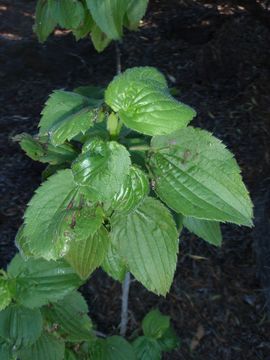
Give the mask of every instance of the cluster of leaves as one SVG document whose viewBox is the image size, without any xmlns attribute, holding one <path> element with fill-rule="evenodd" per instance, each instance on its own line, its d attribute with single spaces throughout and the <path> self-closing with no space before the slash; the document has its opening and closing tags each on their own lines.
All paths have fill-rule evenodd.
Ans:
<svg viewBox="0 0 270 360">
<path fill-rule="evenodd" d="M 36 11 L 35 31 L 40 41 L 44 42 L 54 29 L 58 26 L 72 31 L 77 40 L 91 36 L 92 41 L 97 51 L 102 52 L 112 40 L 120 40 L 123 34 L 123 28 L 125 27 L 131 30 L 135 30 L 138 26 L 141 19 L 144 15 L 147 8 L 148 0 L 38 0 Z"/>
<path fill-rule="evenodd" d="M 212 244 L 221 245 L 220 221 L 246 225 L 252 225 L 252 205 L 247 191 L 242 181 L 239 168 L 233 156 L 222 143 L 208 132 L 187 125 L 195 115 L 195 110 L 171 97 L 165 77 L 154 68 L 145 67 L 131 69 L 115 77 L 105 91 L 90 86 L 76 89 L 72 92 L 59 90 L 54 92 L 46 103 L 39 126 L 39 133 L 35 138 L 23 133 L 19 138 L 22 147 L 32 159 L 49 162 L 44 178 L 56 172 L 43 183 L 30 202 L 24 216 L 24 223 L 17 237 L 18 248 L 25 257 L 43 258 L 49 260 L 65 259 L 84 281 L 99 265 L 114 279 L 122 281 L 126 271 L 130 271 L 136 279 L 152 292 L 164 295 L 169 291 L 172 282 L 177 261 L 179 230 L 184 226 L 192 232 Z"/>
<path fill-rule="evenodd" d="M 161 359 L 161 351 L 171 351 L 179 345 L 179 341 L 172 328 L 168 317 L 160 314 L 157 310 L 150 312 L 143 321 L 143 327 L 146 337 L 139 337 L 131 343 L 118 336 L 113 336 L 102 339 L 96 338 L 92 322 L 88 315 L 88 306 L 79 292 L 75 290 L 82 282 L 71 267 L 64 260 L 50 261 L 42 259 L 34 259 L 24 260 L 20 255 L 16 255 L 8 267 L 7 272 L 2 271 L 0 279 L 0 360 L 44 360 L 66 360 L 87 359 L 104 360 L 134 359 Z M 143 350 L 144 356 L 140 355 Z M 155 350 L 152 349 L 155 344 Z"/>
</svg>

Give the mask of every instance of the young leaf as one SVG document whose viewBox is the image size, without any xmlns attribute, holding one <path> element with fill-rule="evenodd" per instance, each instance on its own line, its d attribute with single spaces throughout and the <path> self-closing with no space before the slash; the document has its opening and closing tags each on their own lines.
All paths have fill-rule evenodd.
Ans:
<svg viewBox="0 0 270 360">
<path fill-rule="evenodd" d="M 152 198 L 148 197 L 144 201 L 136 210 L 126 216 L 120 215 L 114 215 L 111 221 L 113 242 L 121 256 L 126 260 L 128 268 L 138 281 L 140 281 L 146 288 L 155 293 L 164 295 L 169 291 L 173 278 L 176 266 L 178 247 L 178 233 L 173 219 L 167 208 L 160 202 Z"/>
<path fill-rule="evenodd" d="M 64 358 L 65 346 L 64 341 L 61 340 L 52 335 L 48 334 L 44 332 L 39 338 L 36 343 L 35 343 L 30 347 L 24 349 L 19 352 L 19 356 L 20 360 L 63 360 Z"/>
<path fill-rule="evenodd" d="M 159 197 L 170 207 L 175 211 L 187 216 L 195 217 L 201 219 L 235 223 L 250 226 L 252 225 L 252 204 L 247 190 L 243 182 L 240 174 L 240 170 L 233 156 L 219 140 L 206 131 L 189 127 L 166 136 L 153 137 L 152 142 L 153 151 L 150 158 L 150 166 L 155 183 L 155 189 Z"/>
<path fill-rule="evenodd" d="M 66 29 L 75 29 L 77 28 L 83 23 L 84 19 L 84 9 L 83 5 L 80 1 L 76 0 L 60 0 L 62 1 L 57 1 L 58 5 L 58 22 L 60 26 Z"/>
<path fill-rule="evenodd" d="M 99 339 L 90 350 L 90 359 L 97 360 L 136 360 L 134 351 L 132 347 L 123 337 L 119 336 L 112 336 L 105 339 Z"/>
<path fill-rule="evenodd" d="M 14 350 L 34 344 L 37 340 L 41 334 L 42 330 L 42 326 L 43 322 L 41 314 L 39 309 L 29 309 L 25 307 L 17 305 L 11 305 L 4 310 L 0 312 L 0 338 L 4 339 L 11 344 Z"/>
<path fill-rule="evenodd" d="M 56 146 L 63 144 L 66 140 L 70 140 L 80 133 L 85 133 L 94 124 L 96 115 L 98 109 L 92 105 L 91 100 L 86 97 L 82 96 L 77 93 L 59 90 L 52 93 L 48 101 L 46 102 L 45 107 L 42 112 L 42 117 L 39 124 L 40 130 L 40 135 L 50 135 L 51 143 Z"/>
<path fill-rule="evenodd" d="M 158 341 L 158 344 L 162 351 L 167 352 L 171 351 L 180 347 L 181 343 L 172 326 L 170 326 L 164 333 L 162 337 L 156 341 Z"/>
<path fill-rule="evenodd" d="M 129 171 L 130 163 L 130 159 L 129 154 L 125 147 L 113 141 L 109 142 L 105 142 L 99 139 L 94 139 L 89 143 L 85 144 L 82 150 L 82 154 L 73 162 L 72 169 L 75 181 L 88 196 L 93 201 L 111 201 L 116 193 L 120 190 L 125 178 Z"/>
<path fill-rule="evenodd" d="M 124 0 L 86 0 L 89 9 L 94 20 L 102 31 L 111 39 L 118 40 L 121 38 L 123 31 L 123 22 L 125 13 L 128 5 L 128 1 Z"/>
<path fill-rule="evenodd" d="M 183 224 L 188 230 L 212 245 L 221 246 L 222 240 L 222 235 L 220 227 L 220 225 L 218 222 L 198 219 L 191 217 L 184 217 L 183 220 Z"/>
<path fill-rule="evenodd" d="M 99 27 L 97 24 L 94 24 L 92 28 L 91 34 L 91 38 L 94 46 L 97 51 L 100 52 L 101 52 L 110 44 L 111 40 Z"/>
<path fill-rule="evenodd" d="M 57 147 L 52 145 L 47 137 L 34 137 L 26 133 L 19 134 L 14 139 L 19 141 L 21 147 L 30 158 L 36 161 L 39 161 L 43 163 L 50 163 L 51 165 L 55 165 L 72 162 L 78 155 L 78 151 L 70 144 L 63 144 Z"/>
<path fill-rule="evenodd" d="M 53 324 L 58 324 L 58 331 L 64 339 L 68 341 L 75 342 L 87 341 L 93 336 L 91 332 L 92 328 L 92 323 L 90 319 L 87 314 L 88 312 L 88 307 L 85 300 L 80 293 L 74 291 L 63 299 L 45 308 L 44 311 L 45 317 Z"/>
<path fill-rule="evenodd" d="M 161 86 L 160 82 L 154 81 L 149 78 L 142 79 L 139 75 L 137 79 L 131 80 L 129 73 L 124 73 L 116 77 L 109 85 L 105 93 L 105 101 L 113 110 L 119 114 L 120 118 L 126 126 L 138 132 L 148 135 L 157 135 L 168 134 L 176 130 L 187 126 L 187 125 L 197 113 L 188 106 L 179 102 L 171 96 L 168 89 Z M 136 68 L 137 74 L 140 70 L 144 72 L 143 68 Z"/>
<path fill-rule="evenodd" d="M 67 235 L 66 231 L 71 227 L 66 221 L 66 216 L 70 205 L 74 199 L 78 189 L 74 182 L 71 170 L 62 170 L 48 179 L 36 192 L 29 204 L 24 216 L 25 221 L 24 232 L 31 253 L 36 257 L 42 257 L 48 260 L 55 260 L 64 255 L 68 250 L 70 239 Z"/>
<path fill-rule="evenodd" d="M 38 0 L 36 8 L 34 30 L 36 33 L 40 42 L 44 42 L 54 29 L 56 27 L 57 23 L 57 16 L 58 10 L 57 8 L 58 2 L 54 1 L 40 0 Z"/>
<path fill-rule="evenodd" d="M 132 345 L 134 349 L 136 356 L 137 359 L 144 360 L 161 360 L 162 358 L 161 349 L 157 341 L 154 339 L 149 338 L 145 336 L 140 336 L 134 341 Z"/>
<path fill-rule="evenodd" d="M 32 258 L 26 261 L 22 259 L 21 255 L 16 255 L 8 266 L 8 276 L 12 279 L 16 279 L 16 291 L 14 296 L 17 302 L 20 304 L 30 308 L 40 307 L 50 302 L 54 302 L 61 299 L 81 285 L 81 280 L 70 266 L 64 260 L 52 261 L 47 261 L 43 259 L 34 259 Z"/>
<path fill-rule="evenodd" d="M 148 3 L 148 0 L 130 0 L 129 3 L 126 14 L 125 23 L 126 26 L 131 30 L 136 30 L 138 26 L 140 21 L 144 15 L 146 11 Z"/>
<path fill-rule="evenodd" d="M 9 284 L 7 279 L 4 279 L 0 277 L 0 311 L 1 311 L 7 307 L 10 303 L 12 299 L 12 296 L 9 288 Z"/>
<path fill-rule="evenodd" d="M 115 280 L 120 281 L 118 282 L 123 282 L 125 275 L 127 271 L 127 267 L 124 260 L 119 254 L 111 242 L 110 242 L 107 254 L 106 255 L 102 264 L 102 267 L 105 272 Z"/>
<path fill-rule="evenodd" d="M 113 200 L 112 208 L 119 213 L 126 214 L 134 210 L 143 200 L 147 196 L 149 192 L 149 182 L 146 174 L 137 167 L 130 167 L 129 173 L 126 177 L 124 182 L 118 194 L 116 194 Z"/>
<path fill-rule="evenodd" d="M 167 329 L 170 327 L 170 320 L 169 316 L 162 315 L 159 310 L 156 309 L 149 312 L 144 318 L 142 322 L 142 327 L 144 335 L 151 338 L 158 339 L 162 337 Z"/>
<path fill-rule="evenodd" d="M 70 246 L 69 252 L 67 254 L 65 258 L 69 263 L 72 267 L 79 275 L 83 280 L 87 279 L 94 270 L 101 265 L 105 257 L 108 250 L 109 243 L 109 239 L 107 230 L 103 226 L 92 235 L 89 236 L 83 240 L 77 242 L 73 241 Z"/>
</svg>

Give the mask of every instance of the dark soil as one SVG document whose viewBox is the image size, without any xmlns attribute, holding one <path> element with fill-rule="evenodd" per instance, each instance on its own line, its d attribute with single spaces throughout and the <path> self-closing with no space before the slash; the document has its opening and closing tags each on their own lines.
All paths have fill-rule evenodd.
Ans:
<svg viewBox="0 0 270 360">
<path fill-rule="evenodd" d="M 148 310 L 158 306 L 161 311 L 170 315 L 182 342 L 181 349 L 163 357 L 172 360 L 187 360 L 191 359 L 208 360 L 270 360 L 270 327 L 263 290 L 263 286 L 270 288 L 269 225 L 270 203 L 267 199 L 269 195 L 270 161 L 270 100 L 270 34 L 267 26 L 240 7 L 224 6 L 223 2 L 207 1 L 153 0 L 140 31 L 127 34 L 121 47 L 123 68 L 141 65 L 156 66 L 166 74 L 172 86 L 178 88 L 180 99 L 198 109 L 195 125 L 207 129 L 223 140 L 234 153 L 243 171 L 243 175 L 256 206 L 255 230 L 223 225 L 224 243 L 221 249 L 216 249 L 186 233 L 182 234 L 178 266 L 171 292 L 165 299 L 151 294 L 138 283 L 133 281 L 131 291 L 129 333 L 135 329 Z M 0 0 L 0 70 L 1 164 L 0 171 L 1 193 L 0 223 L 1 229 L 0 267 L 5 267 L 15 253 L 14 238 L 27 203 L 40 183 L 43 166 L 28 159 L 11 139 L 14 135 L 24 131 L 35 133 L 43 104 L 52 90 L 62 88 L 69 89 L 84 84 L 107 84 L 115 74 L 115 50 L 112 44 L 103 54 L 97 54 L 88 40 L 76 43 L 70 34 L 59 32 L 43 45 L 39 44 L 32 30 L 35 1 L 27 0 Z M 98 270 L 83 290 L 88 299 L 91 315 L 100 330 L 108 334 L 116 333 L 119 322 L 121 287 Z"/>
</svg>

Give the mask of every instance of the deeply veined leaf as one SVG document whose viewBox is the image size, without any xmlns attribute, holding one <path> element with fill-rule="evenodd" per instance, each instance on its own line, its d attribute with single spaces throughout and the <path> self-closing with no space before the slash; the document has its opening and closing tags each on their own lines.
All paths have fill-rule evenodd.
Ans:
<svg viewBox="0 0 270 360">
<path fill-rule="evenodd" d="M 192 120 L 196 113 L 192 108 L 178 101 L 171 96 L 167 88 L 161 85 L 162 84 L 147 77 L 143 79 L 138 75 L 138 79 L 130 80 L 130 73 L 124 73 L 117 76 L 109 85 L 105 93 L 105 101 L 113 110 L 119 114 L 120 118 L 126 126 L 138 132 L 148 135 L 157 135 L 168 134 L 178 129 L 185 127 Z M 140 71 L 145 72 L 144 68 L 136 68 L 136 72 L 139 74 Z"/>
<path fill-rule="evenodd" d="M 57 19 L 60 26 L 66 29 L 75 29 L 77 28 L 83 23 L 84 19 L 84 9 L 83 5 L 80 1 L 76 0 L 59 0 L 61 1 L 56 1 L 58 6 L 58 19 Z"/>
<path fill-rule="evenodd" d="M 72 267 L 79 275 L 83 279 L 87 279 L 94 270 L 101 265 L 105 257 L 108 250 L 109 242 L 109 238 L 107 230 L 103 226 L 92 235 L 85 239 L 77 242 L 73 241 L 70 246 L 69 252 L 65 257 L 66 259 Z"/>
<path fill-rule="evenodd" d="M 126 261 L 130 271 L 146 288 L 155 293 L 164 295 L 169 291 L 173 278 L 176 265 L 178 249 L 178 235 L 173 218 L 167 208 L 160 202 L 152 198 L 148 197 L 144 201 L 136 210 L 126 216 L 120 215 L 114 215 L 111 222 L 112 228 L 112 239 L 119 252 Z"/>
<path fill-rule="evenodd" d="M 97 51 L 100 52 L 101 52 L 110 44 L 111 40 L 99 27 L 97 24 L 94 24 L 92 28 L 91 34 L 91 38 L 94 46 Z"/>
<path fill-rule="evenodd" d="M 121 38 L 123 31 L 123 22 L 125 13 L 128 5 L 128 1 L 124 0 L 86 0 L 89 9 L 94 20 L 102 31 L 111 39 L 118 40 Z"/>
<path fill-rule="evenodd" d="M 40 307 L 50 302 L 54 302 L 63 298 L 68 294 L 81 285 L 81 280 L 71 267 L 63 260 L 53 261 L 47 261 L 43 259 L 34 259 L 32 258 L 26 261 L 22 259 L 21 255 L 16 255 L 8 266 L 8 277 L 16 280 L 16 291 L 14 296 L 17 302 L 29 308 Z"/>
<path fill-rule="evenodd" d="M 63 144 L 57 147 L 52 145 L 49 141 L 47 137 L 34 137 L 26 133 L 22 133 L 14 138 L 14 139 L 19 141 L 21 147 L 25 152 L 31 159 L 45 163 L 49 163 L 55 165 L 72 162 L 78 155 L 78 151 L 70 144 Z"/>
<path fill-rule="evenodd" d="M 19 354 L 20 360 L 63 360 L 64 358 L 65 346 L 64 341 L 52 335 L 48 334 L 44 332 L 39 338 L 36 343 L 35 343 L 30 347 L 21 350 Z"/>
<path fill-rule="evenodd" d="M 23 347 L 29 346 L 36 342 L 40 335 L 41 335 L 43 322 L 41 314 L 39 309 L 29 309 L 25 307 L 18 305 L 11 305 L 4 310 L 0 312 L 0 338 L 4 339 L 12 346 L 14 350 Z"/>
<path fill-rule="evenodd" d="M 137 359 L 144 360 L 161 360 L 162 358 L 161 349 L 157 341 L 157 340 L 144 336 L 140 336 L 134 341 L 132 345 L 134 349 L 136 356 Z"/>
<path fill-rule="evenodd" d="M 204 240 L 209 243 L 217 246 L 221 246 L 222 240 L 222 235 L 220 227 L 220 225 L 218 222 L 198 219 L 191 217 L 184 217 L 183 220 L 183 224 L 188 230 Z"/>
<path fill-rule="evenodd" d="M 94 124 L 98 108 L 93 106 L 91 100 L 77 93 L 62 90 L 58 90 L 53 92 L 43 108 L 41 120 L 39 124 L 40 130 L 40 135 L 49 135 L 52 143 L 55 146 L 63 144 L 66 140 L 70 140 L 80 133 L 85 133 Z"/>
<path fill-rule="evenodd" d="M 127 266 L 124 260 L 117 251 L 111 242 L 110 242 L 107 253 L 102 264 L 102 267 L 105 272 L 115 280 L 120 281 L 118 282 L 123 282 L 125 275 L 128 270 L 127 271 Z"/>
<path fill-rule="evenodd" d="M 91 332 L 92 327 L 92 323 L 90 319 L 87 314 L 88 312 L 88 307 L 85 300 L 79 292 L 72 292 L 63 299 L 45 308 L 44 311 L 45 316 L 53 325 L 58 324 L 58 331 L 65 340 L 73 342 L 87 341 L 93 336 Z"/>
<path fill-rule="evenodd" d="M 130 0 L 129 3 L 126 14 L 125 23 L 126 26 L 131 30 L 135 30 L 138 26 L 140 21 L 144 15 L 146 11 L 148 3 L 148 0 Z"/>
<path fill-rule="evenodd" d="M 57 6 L 57 2 L 55 1 L 50 1 L 38 0 L 36 8 L 35 21 L 34 30 L 36 33 L 40 42 L 44 42 L 47 38 L 52 32 L 56 26 L 57 24 L 57 15 L 58 11 Z"/>
<path fill-rule="evenodd" d="M 7 307 L 10 303 L 12 299 L 12 296 L 10 291 L 9 286 L 8 280 L 0 277 L 0 311 L 1 311 Z"/>
<path fill-rule="evenodd" d="M 153 151 L 150 158 L 150 166 L 155 183 L 155 188 L 158 195 L 172 209 L 185 215 L 201 219 L 235 223 L 250 226 L 252 225 L 252 204 L 247 190 L 243 182 L 240 174 L 240 170 L 231 152 L 216 138 L 206 131 L 189 127 L 166 136 L 153 137 L 152 144 Z"/>
<path fill-rule="evenodd" d="M 98 139 L 94 139 L 89 143 L 85 144 L 82 150 L 82 154 L 73 162 L 72 167 L 74 178 L 76 182 L 92 201 L 111 201 L 115 194 L 119 192 L 125 178 L 129 171 L 130 163 L 130 159 L 129 154 L 125 147 L 114 141 L 108 142 Z"/>
<path fill-rule="evenodd" d="M 62 170 L 52 176 L 39 187 L 29 203 L 24 216 L 24 233 L 30 250 L 35 257 L 42 257 L 48 260 L 55 260 L 63 256 L 68 250 L 70 239 L 66 231 L 71 227 L 65 220 L 70 205 L 73 202 L 78 190 L 73 178 L 71 170 Z"/>
<path fill-rule="evenodd" d="M 118 194 L 115 195 L 112 206 L 115 211 L 122 213 L 128 213 L 134 210 L 143 200 L 147 196 L 149 192 L 149 183 L 147 175 L 143 171 L 136 167 L 130 167 L 129 173 L 126 177 L 124 182 Z"/>
<path fill-rule="evenodd" d="M 158 339 L 162 337 L 167 329 L 170 327 L 170 320 L 169 316 L 162 315 L 159 310 L 156 309 L 149 312 L 144 318 L 142 322 L 142 327 L 144 335 L 153 338 Z"/>
</svg>

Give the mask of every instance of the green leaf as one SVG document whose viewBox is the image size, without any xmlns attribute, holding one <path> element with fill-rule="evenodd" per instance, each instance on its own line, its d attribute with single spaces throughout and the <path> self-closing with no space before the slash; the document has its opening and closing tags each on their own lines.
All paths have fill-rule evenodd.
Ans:
<svg viewBox="0 0 270 360">
<path fill-rule="evenodd" d="M 113 242 L 121 255 L 126 261 L 130 271 L 146 288 L 155 293 L 164 295 L 169 291 L 173 278 L 176 266 L 178 247 L 178 235 L 173 218 L 167 208 L 161 202 L 149 197 L 134 211 L 126 216 L 121 216 L 114 215 L 111 221 Z"/>
<path fill-rule="evenodd" d="M 162 337 L 159 340 L 158 338 L 158 343 L 162 351 L 167 352 L 171 351 L 180 347 L 181 343 L 172 326 L 170 326 L 164 333 Z"/>
<path fill-rule="evenodd" d="M 188 127 L 167 136 L 153 137 L 152 144 L 153 151 L 150 160 L 150 166 L 155 183 L 155 188 L 158 195 L 165 203 L 175 211 L 187 216 L 195 217 L 201 219 L 235 223 L 250 226 L 252 225 L 252 204 L 247 190 L 243 182 L 240 174 L 240 170 L 231 152 L 216 138 L 212 136 L 209 132 L 199 129 Z"/>
<path fill-rule="evenodd" d="M 166 330 L 170 327 L 170 320 L 169 316 L 162 315 L 159 310 L 156 309 L 149 312 L 144 318 L 142 322 L 142 328 L 145 336 L 157 339 L 161 338 L 164 334 Z"/>
<path fill-rule="evenodd" d="M 124 0 L 86 0 L 89 9 L 94 20 L 101 30 L 111 39 L 118 40 L 121 38 L 123 31 L 123 22 L 125 13 L 128 5 L 128 1 Z"/>
<path fill-rule="evenodd" d="M 51 304 L 44 309 L 45 316 L 53 325 L 57 324 L 58 331 L 65 340 L 73 342 L 77 342 L 86 341 L 92 338 L 92 323 L 90 319 L 87 314 L 88 312 L 88 307 L 85 300 L 80 293 L 74 291 L 63 299 L 53 304 Z"/>
<path fill-rule="evenodd" d="M 204 240 L 209 243 L 217 246 L 221 246 L 222 240 L 222 235 L 220 227 L 220 225 L 218 222 L 198 219 L 191 217 L 184 217 L 183 220 L 183 225 L 192 233 L 193 233 Z"/>
<path fill-rule="evenodd" d="M 63 170 L 69 168 L 69 165 L 66 163 L 61 163 L 63 164 L 55 165 L 49 165 L 42 171 L 41 176 L 42 181 L 44 181 L 48 179 L 51 176 L 55 174 L 60 170 Z"/>
<path fill-rule="evenodd" d="M 66 348 L 65 351 L 65 355 L 64 360 L 78 360 L 80 359 L 76 356 L 74 352 Z"/>
<path fill-rule="evenodd" d="M 115 280 L 122 282 L 124 281 L 125 275 L 128 270 L 126 264 L 124 260 L 119 254 L 111 242 L 110 242 L 107 254 L 106 255 L 102 264 L 102 267 L 105 272 Z"/>
<path fill-rule="evenodd" d="M 91 38 L 94 46 L 97 51 L 100 52 L 101 52 L 110 44 L 111 40 L 98 26 L 97 24 L 94 24 L 92 28 L 91 34 Z"/>
<path fill-rule="evenodd" d="M 66 220 L 67 213 L 72 205 L 79 189 L 74 182 L 71 170 L 62 170 L 52 176 L 39 187 L 30 202 L 24 216 L 25 221 L 24 232 L 31 253 L 36 257 L 42 257 L 48 260 L 55 260 L 63 256 L 68 250 L 70 241 L 69 232 L 70 226 Z"/>
<path fill-rule="evenodd" d="M 135 68 L 138 79 L 134 79 L 126 72 L 117 76 L 109 85 L 105 93 L 105 101 L 113 110 L 119 114 L 120 118 L 126 126 L 138 132 L 148 135 L 158 135 L 167 134 L 184 127 L 189 123 L 196 114 L 194 110 L 188 106 L 178 101 L 171 96 L 168 89 L 164 87 L 161 83 L 149 77 L 143 79 L 143 75 L 138 75 L 142 70 L 142 74 L 146 72 L 143 68 Z"/>
<path fill-rule="evenodd" d="M 40 130 L 40 135 L 45 135 L 49 134 L 52 144 L 56 146 L 63 144 L 66 140 L 70 140 L 80 133 L 85 133 L 94 124 L 98 108 L 93 106 L 91 100 L 86 97 L 82 96 L 77 93 L 59 90 L 52 93 L 43 110 L 41 120 L 39 124 Z"/>
<path fill-rule="evenodd" d="M 37 342 L 30 347 L 22 350 L 19 354 L 21 360 L 64 360 L 65 345 L 63 341 L 57 338 L 52 335 L 45 333 L 43 333 L 40 337 Z"/>
<path fill-rule="evenodd" d="M 62 1 L 57 1 L 58 5 L 58 22 L 60 26 L 66 29 L 75 29 L 77 28 L 83 23 L 84 19 L 84 8 L 81 2 L 77 0 L 60 0 Z"/>
<path fill-rule="evenodd" d="M 90 350 L 90 359 L 99 360 L 136 360 L 135 354 L 133 348 L 123 337 L 117 336 L 112 336 L 105 339 L 99 339 Z"/>
<path fill-rule="evenodd" d="M 84 38 L 90 33 L 92 28 L 94 24 L 94 22 L 88 9 L 86 7 L 84 10 L 84 16 L 83 20 L 80 24 L 75 30 L 73 27 L 72 31 L 77 41 L 80 39 Z"/>
<path fill-rule="evenodd" d="M 73 90 L 74 92 L 86 97 L 87 97 L 92 100 L 97 100 L 98 102 L 104 99 L 104 88 L 99 86 L 88 85 L 86 86 L 80 86 L 76 88 Z"/>
<path fill-rule="evenodd" d="M 23 347 L 29 346 L 36 342 L 41 334 L 42 330 L 42 317 L 39 309 L 29 309 L 25 307 L 17 305 L 11 305 L 4 310 L 0 312 L 0 337 L 4 339 L 12 346 L 14 350 Z"/>
<path fill-rule="evenodd" d="M 54 261 L 47 261 L 43 259 L 30 259 L 25 261 L 18 255 L 16 255 L 8 266 L 8 277 L 16 280 L 16 289 L 14 297 L 15 297 L 17 302 L 27 307 L 33 308 L 36 307 L 40 307 L 50 302 L 54 302 L 65 297 L 68 294 L 81 285 L 81 280 L 70 266 L 64 260 Z"/>
<path fill-rule="evenodd" d="M 126 177 L 124 182 L 118 194 L 115 195 L 112 206 L 115 211 L 122 213 L 128 213 L 134 210 L 143 200 L 147 196 L 149 192 L 149 183 L 147 175 L 137 167 L 130 167 L 129 173 Z"/>
<path fill-rule="evenodd" d="M 2 339 L 0 337 L 0 359 L 3 360 L 11 360 L 13 359 L 12 352 L 12 346 L 8 343 Z"/>
<path fill-rule="evenodd" d="M 47 38 L 52 32 L 56 26 L 57 24 L 57 20 L 56 16 L 58 12 L 57 5 L 57 1 L 38 0 L 36 8 L 35 21 L 34 30 L 36 33 L 40 42 L 44 42 Z"/>
<path fill-rule="evenodd" d="M 158 342 L 154 339 L 149 338 L 145 336 L 140 336 L 132 343 L 133 347 L 136 354 L 136 358 L 140 360 L 160 360 L 162 359 L 160 346 L 159 346 Z"/>
<path fill-rule="evenodd" d="M 125 177 L 129 173 L 130 161 L 129 154 L 125 147 L 113 141 L 109 142 L 105 142 L 99 139 L 95 139 L 84 145 L 82 154 L 73 162 L 72 169 L 75 181 L 88 196 L 93 201 L 108 201 L 112 200 L 114 196 L 120 189 L 124 181 Z"/>
<path fill-rule="evenodd" d="M 125 25 L 131 30 L 136 30 L 138 26 L 140 21 L 144 15 L 146 11 L 148 3 L 148 0 L 130 0 L 129 3 L 126 14 L 126 20 Z"/>
<path fill-rule="evenodd" d="M 20 142 L 20 146 L 31 159 L 45 163 L 49 163 L 55 165 L 72 162 L 78 155 L 78 151 L 70 144 L 63 144 L 56 147 L 51 144 L 46 136 L 41 138 L 32 136 L 26 133 L 21 133 L 23 134 L 18 135 L 13 139 Z"/>
<path fill-rule="evenodd" d="M 82 279 L 87 279 L 94 270 L 101 265 L 105 257 L 108 250 L 109 243 L 109 239 L 107 230 L 103 226 L 92 235 L 85 239 L 77 242 L 74 241 L 71 243 L 69 251 L 65 258 Z"/>
<path fill-rule="evenodd" d="M 10 303 L 12 299 L 12 296 L 9 287 L 9 283 L 7 279 L 4 279 L 0 277 L 0 311 L 1 311 L 7 307 Z"/>
</svg>

